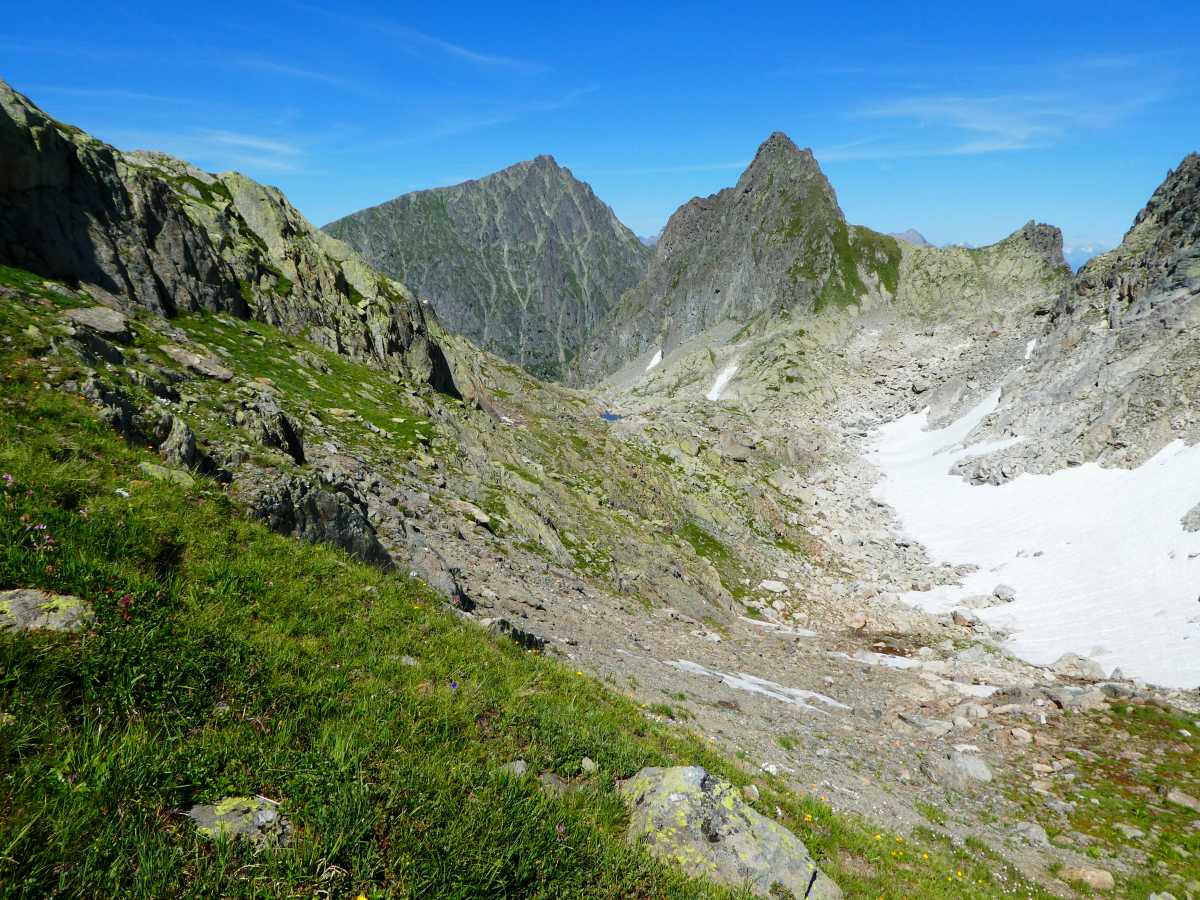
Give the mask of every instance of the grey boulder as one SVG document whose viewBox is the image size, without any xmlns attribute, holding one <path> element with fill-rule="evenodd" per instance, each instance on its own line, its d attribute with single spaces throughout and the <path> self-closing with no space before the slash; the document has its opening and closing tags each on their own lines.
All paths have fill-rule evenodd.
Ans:
<svg viewBox="0 0 1200 900">
<path fill-rule="evenodd" d="M 84 601 L 75 596 L 55 594 L 36 589 L 0 590 L 0 632 L 8 630 L 23 630 L 78 631 L 92 620 L 92 611 Z"/>
<path fill-rule="evenodd" d="M 263 797 L 227 797 L 213 804 L 196 805 L 187 812 L 187 816 L 194 822 L 199 833 L 210 839 L 247 840 L 259 847 L 284 846 L 290 841 L 291 829 L 289 822 L 279 813 L 277 804 Z"/>
<path fill-rule="evenodd" d="M 76 326 L 85 328 L 107 339 L 125 343 L 133 340 L 127 318 L 118 311 L 106 307 L 99 306 L 87 308 L 69 309 L 63 317 Z"/>
<path fill-rule="evenodd" d="M 843 896 L 841 889 L 819 870 L 803 842 L 785 827 L 753 810 L 736 787 L 697 766 L 665 768 L 650 767 L 642 770 L 621 786 L 621 793 L 632 810 L 628 834 L 629 842 L 642 845 L 654 856 L 680 865 L 687 873 L 730 886 L 749 888 L 756 896 L 775 896 L 781 887 L 797 898 L 832 900 Z"/>
</svg>

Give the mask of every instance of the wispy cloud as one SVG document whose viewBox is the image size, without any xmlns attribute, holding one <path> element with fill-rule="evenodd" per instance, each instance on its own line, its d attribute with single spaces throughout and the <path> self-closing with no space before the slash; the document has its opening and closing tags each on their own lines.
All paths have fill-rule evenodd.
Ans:
<svg viewBox="0 0 1200 900">
<path fill-rule="evenodd" d="M 315 82 L 343 88 L 356 88 L 355 84 L 347 79 L 321 71 L 293 65 L 262 56 L 250 54 L 223 55 L 219 56 L 219 62 L 225 66 L 250 70 L 291 78 Z"/>
<path fill-rule="evenodd" d="M 440 56 L 471 65 L 478 68 L 524 72 L 536 72 L 545 71 L 547 67 L 541 63 L 521 58 L 481 51 L 380 17 L 353 14 L 309 4 L 297 4 L 297 8 L 331 18 L 376 36 L 386 38 L 398 49 L 408 54 L 421 57 Z"/>
<path fill-rule="evenodd" d="M 850 119 L 907 123 L 910 128 L 898 130 L 896 135 L 832 147 L 815 154 L 823 160 L 895 159 L 928 156 L 964 156 L 1045 148 L 1082 133 L 1111 129 L 1164 96 L 1164 91 L 1148 85 L 1135 92 L 1009 92 L 978 94 L 921 94 L 878 102 L 851 112 Z M 1124 66 L 1124 62 L 1113 59 L 1096 65 Z"/>
<path fill-rule="evenodd" d="M 1046 148 L 1086 133 L 1114 128 L 1168 96 L 1178 77 L 1173 67 L 1132 54 L 1083 56 L 1052 61 L 991 65 L 985 64 L 954 71 L 957 82 L 973 86 L 950 93 L 910 86 L 905 93 L 871 102 L 846 114 L 851 121 L 889 122 L 889 135 L 827 148 L 816 155 L 823 160 L 892 159 L 932 156 L 965 156 Z M 910 75 L 927 80 L 933 73 L 915 63 Z"/>
<path fill-rule="evenodd" d="M 151 149 L 167 153 L 207 169 L 222 171 L 232 169 L 242 169 L 252 172 L 291 173 L 303 171 L 305 149 L 299 142 L 284 138 L 218 129 L 197 128 L 181 132 L 133 131 L 118 131 L 105 135 L 109 140 L 126 148 Z"/>
<path fill-rule="evenodd" d="M 128 59 L 130 55 L 125 52 L 87 45 L 72 45 L 63 43 L 13 40 L 0 40 L 0 50 L 43 57 L 48 55 L 69 57 L 73 59 L 87 59 L 97 62 L 110 63 Z"/>
<path fill-rule="evenodd" d="M 718 171 L 743 171 L 749 164 L 748 160 L 734 162 L 695 163 L 666 166 L 606 169 L 592 171 L 591 175 L 616 176 L 635 176 L 698 173 Z"/>
<path fill-rule="evenodd" d="M 430 142 L 503 125 L 541 114 L 564 110 L 575 106 L 581 98 L 594 91 L 594 87 L 570 91 L 556 97 L 500 106 L 476 112 L 438 118 L 424 125 L 413 124 L 404 135 L 371 143 L 368 148 L 375 151 Z"/>
<path fill-rule="evenodd" d="M 109 100 L 174 104 L 189 102 L 181 98 L 115 88 L 79 88 L 67 86 L 40 84 L 24 85 L 24 91 L 38 96 L 47 95 L 55 95 L 82 99 Z"/>
</svg>

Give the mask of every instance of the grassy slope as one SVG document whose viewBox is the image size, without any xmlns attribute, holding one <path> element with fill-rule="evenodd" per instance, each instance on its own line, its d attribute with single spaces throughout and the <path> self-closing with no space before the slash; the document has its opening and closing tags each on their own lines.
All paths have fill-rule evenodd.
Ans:
<svg viewBox="0 0 1200 900">
<path fill-rule="evenodd" d="M 722 891 L 686 880 L 623 844 L 624 813 L 613 782 L 649 764 L 700 763 L 742 784 L 748 776 L 694 737 L 653 723 L 637 705 L 564 665 L 491 640 L 441 609 L 421 585 L 358 565 L 339 552 L 289 541 L 241 518 L 217 485 L 201 479 L 194 490 L 140 480 L 136 463 L 153 458 L 102 427 L 86 404 L 47 385 L 72 373 L 68 361 L 28 355 L 42 340 L 23 331 L 34 319 L 45 323 L 63 301 L 10 269 L 3 280 L 26 283 L 20 298 L 0 297 L 0 374 L 0 470 L 14 479 L 0 491 L 0 588 L 35 586 L 80 595 L 95 605 L 98 622 L 80 636 L 11 634 L 0 637 L 0 889 L 5 896 L 255 896 L 325 892 L 330 896 L 722 896 Z M 975 897 L 1032 893 L 979 851 L 915 844 L 832 812 L 822 801 L 785 793 L 780 782 L 762 777 L 760 809 L 797 831 L 850 896 Z M 256 854 L 243 845 L 208 845 L 180 814 L 193 803 L 255 792 L 279 800 L 297 829 L 292 849 Z M 582 755 L 599 762 L 600 772 L 563 800 L 546 798 L 532 781 L 500 776 L 496 767 L 519 755 L 534 769 L 577 778 Z M 44 522 L 56 543 L 50 552 L 34 547 L 29 526 Z M 117 601 L 132 597 L 127 620 Z"/>
</svg>

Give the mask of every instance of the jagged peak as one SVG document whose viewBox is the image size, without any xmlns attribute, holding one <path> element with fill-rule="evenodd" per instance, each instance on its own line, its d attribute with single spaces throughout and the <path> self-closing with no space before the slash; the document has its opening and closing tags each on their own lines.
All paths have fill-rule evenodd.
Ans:
<svg viewBox="0 0 1200 900">
<path fill-rule="evenodd" d="M 797 162 L 814 166 L 819 170 L 819 166 L 810 148 L 800 148 L 788 135 L 781 131 L 775 131 L 770 134 L 757 150 L 755 156 L 748 169 L 752 169 L 766 165 L 774 167 L 782 163 L 790 163 Z"/>
<path fill-rule="evenodd" d="M 1167 175 L 1145 206 L 1138 214 L 1126 238 L 1141 224 L 1148 219 L 1164 226 L 1183 210 L 1192 211 L 1189 220 L 1194 219 L 1196 210 L 1200 207 L 1200 154 L 1193 152 L 1184 157 L 1178 166 L 1168 171 Z"/>
</svg>

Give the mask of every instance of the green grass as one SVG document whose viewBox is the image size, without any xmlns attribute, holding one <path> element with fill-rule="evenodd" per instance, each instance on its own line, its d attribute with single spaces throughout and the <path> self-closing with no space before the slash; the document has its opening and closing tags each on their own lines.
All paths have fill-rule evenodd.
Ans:
<svg viewBox="0 0 1200 900">
<path fill-rule="evenodd" d="M 70 370 L 57 358 L 32 356 L 23 328 L 29 317 L 71 302 L 8 270 L 0 270 L 4 284 L 20 283 L 21 295 L 0 298 L 0 377 L 0 472 L 13 477 L 0 491 L 0 588 L 37 587 L 82 596 L 97 612 L 94 626 L 77 635 L 0 634 L 0 893 L 5 896 L 323 896 L 719 897 L 729 893 L 686 879 L 624 843 L 625 811 L 614 785 L 646 765 L 700 764 L 743 785 L 749 775 L 678 725 L 659 726 L 637 704 L 553 659 L 526 654 L 508 640 L 494 641 L 444 610 L 421 584 L 361 566 L 336 550 L 294 542 L 245 519 L 216 483 L 200 478 L 193 490 L 143 480 L 136 464 L 154 457 L 122 443 L 79 398 L 49 387 Z M 832 810 L 822 799 L 789 794 L 775 778 L 759 777 L 760 809 L 796 831 L 849 896 L 991 897 L 1017 885 L 1001 864 L 975 851 L 930 845 L 925 849 Z M 181 814 L 194 803 L 254 793 L 277 799 L 296 829 L 292 847 L 258 854 L 240 843 L 209 844 Z M 515 757 L 575 780 L 585 754 L 601 768 L 563 800 L 544 796 L 533 781 L 503 777 L 496 769 Z M 53 550 L 30 539 L 37 523 L 55 539 Z M 183 328 L 212 327 L 213 319 L 187 318 Z"/>
<path fill-rule="evenodd" d="M 1055 843 L 1066 842 L 1071 831 L 1089 841 L 1083 852 L 1102 863 L 1113 856 L 1134 857 L 1140 862 L 1127 874 L 1117 873 L 1120 895 L 1137 897 L 1167 890 L 1179 896 L 1188 882 L 1200 881 L 1200 832 L 1193 827 L 1195 812 L 1163 801 L 1161 794 L 1172 787 L 1200 797 L 1200 729 L 1191 718 L 1150 705 L 1129 703 L 1113 706 L 1105 714 L 1093 713 L 1071 716 L 1066 722 L 1065 757 L 1071 761 L 1074 778 L 1068 781 L 1041 775 L 1017 775 L 1003 787 L 1008 797 L 1024 807 L 1028 818 L 1039 821 Z M 1050 812 L 1039 796 L 1027 790 L 1030 777 L 1046 779 L 1060 799 L 1074 804 L 1074 810 L 1064 819 Z M 1143 837 L 1129 837 L 1119 826 L 1129 826 L 1143 831 Z"/>
</svg>

